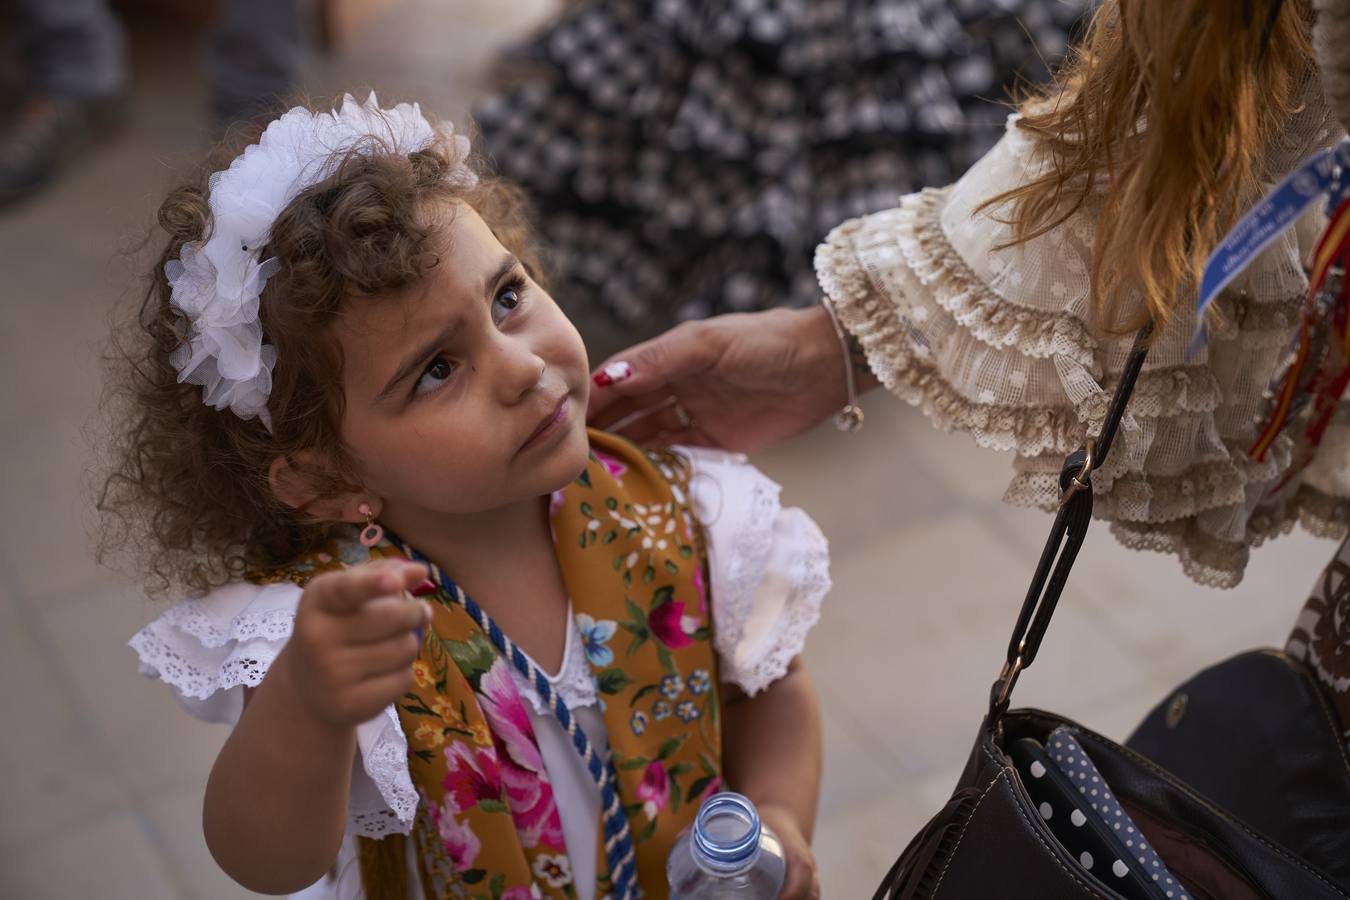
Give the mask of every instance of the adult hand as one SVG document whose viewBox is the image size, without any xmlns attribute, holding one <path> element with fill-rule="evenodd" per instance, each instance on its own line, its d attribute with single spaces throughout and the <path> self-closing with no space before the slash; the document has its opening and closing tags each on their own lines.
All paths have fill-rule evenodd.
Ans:
<svg viewBox="0 0 1350 900">
<path fill-rule="evenodd" d="M 593 426 L 618 432 L 637 442 L 713 446 L 735 451 L 753 452 L 803 432 L 842 408 L 847 399 L 842 348 L 823 308 L 726 315 L 683 324 L 654 339 L 634 346 L 610 358 L 597 370 L 596 387 L 591 390 L 588 419 Z"/>
<path fill-rule="evenodd" d="M 762 822 L 776 834 L 782 843 L 787 865 L 786 877 L 777 900 L 819 900 L 821 894 L 816 863 L 808 841 L 791 812 L 774 806 L 760 805 L 758 811 Z"/>
</svg>

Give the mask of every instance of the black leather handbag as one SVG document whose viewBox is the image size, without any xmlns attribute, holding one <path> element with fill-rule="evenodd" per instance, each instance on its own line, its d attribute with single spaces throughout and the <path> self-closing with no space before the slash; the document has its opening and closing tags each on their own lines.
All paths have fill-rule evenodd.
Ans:
<svg viewBox="0 0 1350 900">
<path fill-rule="evenodd" d="M 1061 476 L 1062 502 L 1016 623 L 1001 673 L 991 688 L 990 703 L 967 764 L 949 801 L 910 842 L 874 895 L 874 900 L 928 900 L 934 898 L 999 898 L 1003 900 L 1045 900 L 1049 898 L 1125 898 L 1108 884 L 1109 873 L 1087 867 L 1054 836 L 1007 751 L 1023 737 L 1046 743 L 1056 728 L 1067 727 L 1126 811 L 1191 898 L 1207 900 L 1318 900 L 1350 897 L 1346 883 L 1198 790 L 1184 775 L 1174 774 L 1135 750 L 1113 742 L 1067 719 L 1034 709 L 1009 709 L 1009 697 L 1020 674 L 1034 661 L 1091 520 L 1093 501 L 1091 474 L 1108 453 L 1146 355 L 1151 326 L 1139 333 L 1098 439 L 1067 457 Z M 1242 744 L 1221 743 L 1214 747 L 1179 740 L 1170 742 L 1172 760 L 1193 772 L 1205 768 L 1208 753 L 1245 752 Z M 1336 842 L 1319 836 L 1326 830 L 1350 831 L 1350 821 L 1336 823 L 1315 815 L 1301 825 L 1307 833 L 1298 846 L 1325 860 Z M 1138 744 L 1163 752 L 1147 723 L 1137 736 Z M 1240 794 L 1241 783 L 1215 775 L 1211 782 L 1222 791 Z M 1290 802 L 1301 803 L 1331 782 L 1289 793 Z M 1275 827 L 1299 816 L 1257 816 Z M 1258 715 L 1248 695 L 1244 715 Z M 1163 701 L 1163 718 L 1174 698 Z"/>
<path fill-rule="evenodd" d="M 1339 886 L 1350 889 L 1350 761 L 1339 720 L 1319 681 L 1307 665 L 1280 650 L 1252 650 L 1208 668 L 1172 691 L 1145 719 L 1126 744 L 1255 829 L 1328 874 Z"/>
</svg>

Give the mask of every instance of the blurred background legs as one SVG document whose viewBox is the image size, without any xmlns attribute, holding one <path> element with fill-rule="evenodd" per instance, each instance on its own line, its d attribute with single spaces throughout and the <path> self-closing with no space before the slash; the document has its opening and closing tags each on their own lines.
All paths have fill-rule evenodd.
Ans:
<svg viewBox="0 0 1350 900">
<path fill-rule="evenodd" d="M 214 19 L 207 32 L 203 47 L 203 69 L 210 88 L 210 111 L 217 128 L 223 128 L 234 122 L 250 120 L 271 114 L 299 85 L 305 50 L 305 32 L 299 0 L 218 0 Z"/>
<path fill-rule="evenodd" d="M 0 135 L 0 204 L 20 200 L 40 190 L 126 118 L 131 84 L 124 26 L 109 0 L 10 0 L 6 11 L 22 72 L 19 103 Z M 217 0 L 200 43 L 200 64 L 208 89 L 212 134 L 221 135 L 230 124 L 268 117 L 296 90 L 301 78 L 306 40 L 300 0 Z"/>
<path fill-rule="evenodd" d="M 125 36 L 121 24 L 104 0 L 9 0 L 4 12 L 11 26 L 23 80 L 17 92 L 19 98 L 11 120 L 0 131 L 0 205 L 35 193 L 124 117 L 128 75 Z"/>
</svg>

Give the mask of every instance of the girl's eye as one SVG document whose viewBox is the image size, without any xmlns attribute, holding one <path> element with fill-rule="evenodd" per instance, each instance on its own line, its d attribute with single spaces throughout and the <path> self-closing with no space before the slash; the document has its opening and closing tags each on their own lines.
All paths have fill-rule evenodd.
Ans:
<svg viewBox="0 0 1350 900">
<path fill-rule="evenodd" d="M 494 325 L 498 325 L 513 312 L 523 304 L 523 284 L 518 282 L 504 287 L 497 295 L 493 302 L 492 317 Z"/>
<path fill-rule="evenodd" d="M 454 365 L 441 356 L 437 356 L 426 368 L 415 386 L 414 394 L 419 395 L 427 393 L 441 387 L 453 374 L 455 370 Z"/>
</svg>

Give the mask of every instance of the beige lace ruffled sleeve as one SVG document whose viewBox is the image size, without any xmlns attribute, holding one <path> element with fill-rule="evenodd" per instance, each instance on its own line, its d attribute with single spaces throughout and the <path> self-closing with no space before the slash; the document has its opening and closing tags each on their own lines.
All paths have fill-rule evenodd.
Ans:
<svg viewBox="0 0 1350 900">
<path fill-rule="evenodd" d="M 982 202 L 1023 181 L 1034 166 L 1031 139 L 1019 130 L 1014 116 L 1002 141 L 957 184 L 904 197 L 898 207 L 842 223 L 817 250 L 816 267 L 822 288 L 836 304 L 841 322 L 859 339 L 877 376 L 892 393 L 920 408 L 939 429 L 967 431 L 983 447 L 1017 451 L 1006 501 L 1052 510 L 1058 499 L 1058 474 L 1064 456 L 1098 431 L 1132 338 L 1099 334 L 1090 325 L 1090 254 L 1094 224 L 1082 213 L 1040 238 L 1000 250 L 1011 234 L 996 210 L 976 212 Z M 1111 520 L 1113 531 L 1126 546 L 1176 553 L 1192 579 L 1224 588 L 1240 582 L 1251 548 L 1300 522 L 1325 537 L 1344 535 L 1350 511 L 1350 403 L 1344 401 L 1311 466 L 1281 486 L 1290 467 L 1292 443 L 1286 434 L 1261 465 L 1247 458 L 1264 392 L 1296 329 L 1307 284 L 1302 260 L 1320 231 L 1321 221 L 1309 218 L 1282 238 L 1218 301 L 1223 324 L 1214 329 L 1207 349 L 1188 362 L 1183 355 L 1195 323 L 1179 314 L 1157 338 L 1109 461 L 1095 478 L 1097 515 Z"/>
</svg>

